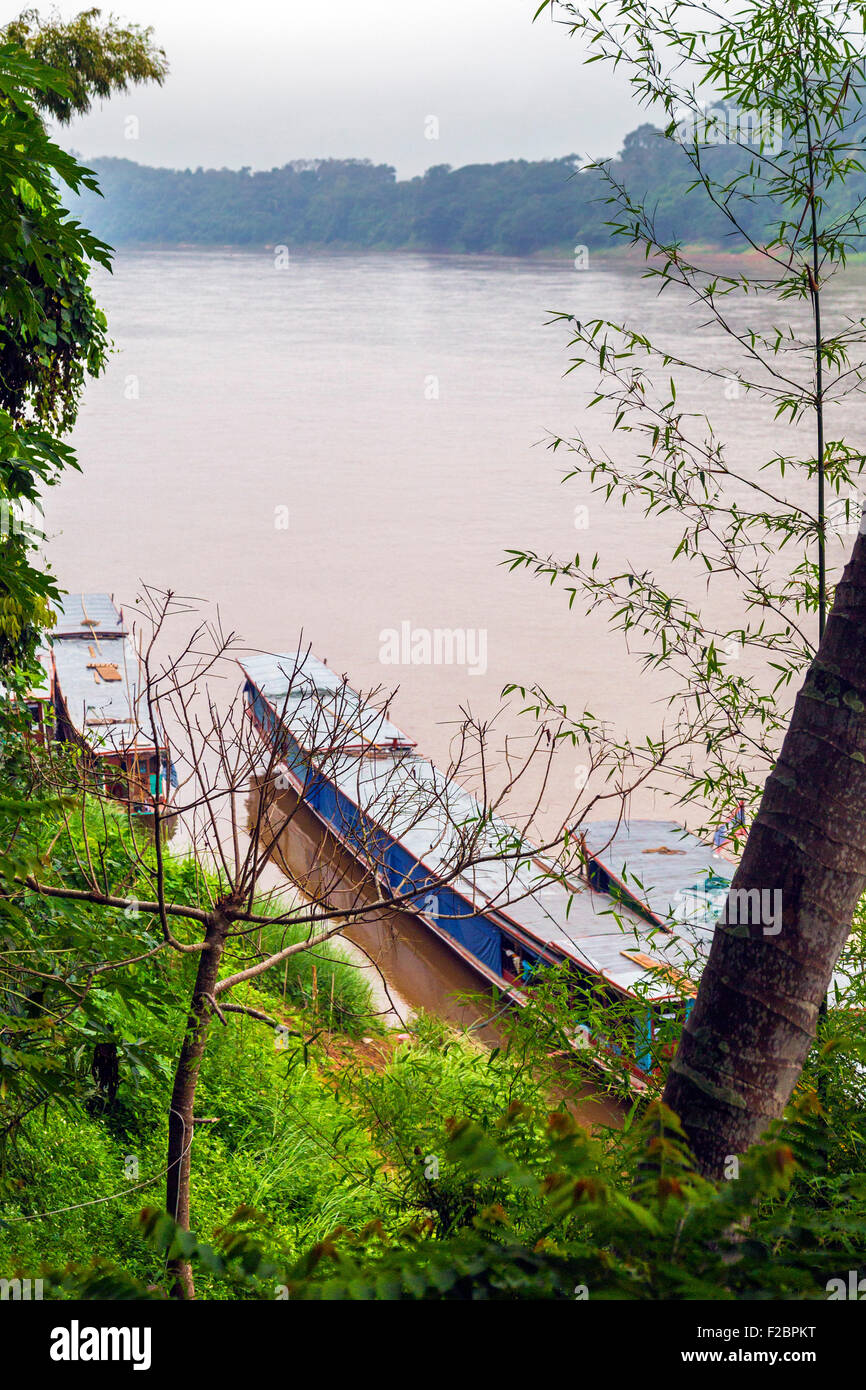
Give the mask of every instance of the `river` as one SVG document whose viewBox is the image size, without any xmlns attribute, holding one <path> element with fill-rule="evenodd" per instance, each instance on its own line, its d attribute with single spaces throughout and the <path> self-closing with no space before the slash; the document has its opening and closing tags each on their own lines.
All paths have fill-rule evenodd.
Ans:
<svg viewBox="0 0 866 1390">
<path fill-rule="evenodd" d="M 64 588 L 111 591 L 129 605 L 144 582 L 200 598 L 252 647 L 291 651 L 302 637 L 358 687 L 398 686 L 393 716 L 435 760 L 445 761 L 461 705 L 489 718 L 506 683 L 539 684 L 572 711 L 587 707 L 621 733 L 636 737 L 657 725 L 662 684 L 648 683 L 600 616 L 568 611 L 565 595 L 500 564 L 507 548 L 526 547 L 559 555 L 597 551 L 604 565 L 645 564 L 679 585 L 669 562 L 677 519 L 648 520 L 602 503 L 582 480 L 561 485 L 568 458 L 544 447 L 550 432 L 569 435 L 579 428 L 602 450 L 610 447 L 609 416 L 586 408 L 595 380 L 586 370 L 567 376 L 567 330 L 548 323 L 551 311 L 628 319 L 674 351 L 714 366 L 725 361 L 722 334 L 705 330 L 672 291 L 659 299 L 635 266 L 596 262 L 578 271 L 570 263 L 401 255 L 275 257 L 270 251 L 120 251 L 113 275 L 97 272 L 96 286 L 116 346 L 106 375 L 89 385 L 74 437 L 83 472 L 69 475 L 47 498 L 48 552 Z M 765 409 L 709 380 L 693 385 L 694 407 L 707 411 L 747 472 L 787 441 Z M 415 634 L 426 629 L 465 633 L 466 649 L 423 665 L 407 660 Z M 574 797 L 573 769 L 567 761 L 551 780 L 542 811 L 556 826 Z M 866 276 L 847 271 L 836 311 L 857 312 Z M 633 806 L 641 814 L 667 814 L 651 792 L 641 792 Z M 863 432 L 853 402 L 839 411 L 841 427 Z M 710 593 L 708 609 L 724 621 L 727 598 Z M 685 582 L 700 597 L 703 579 L 696 573 Z M 529 730 L 512 713 L 502 728 Z M 771 306 L 750 311 L 766 326 Z"/>
</svg>

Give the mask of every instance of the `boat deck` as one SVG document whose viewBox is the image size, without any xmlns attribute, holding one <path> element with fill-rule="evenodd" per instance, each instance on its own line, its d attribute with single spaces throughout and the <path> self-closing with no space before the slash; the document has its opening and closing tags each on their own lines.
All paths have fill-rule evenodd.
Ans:
<svg viewBox="0 0 866 1390">
<path fill-rule="evenodd" d="M 56 606 L 56 622 L 50 634 L 52 642 L 69 637 L 125 637 L 127 633 L 122 610 L 118 609 L 110 595 L 105 593 L 63 595 Z"/>
<path fill-rule="evenodd" d="M 137 661 L 128 662 L 124 637 L 98 639 L 66 637 L 54 646 L 56 683 L 73 727 L 96 752 L 119 752 L 134 747 L 143 751 L 155 749 L 153 733 L 144 734 L 144 727 L 148 726 L 147 709 L 141 710 L 140 678 Z"/>
<path fill-rule="evenodd" d="M 727 895 L 734 867 L 729 861 L 714 857 L 712 849 L 675 822 L 648 820 L 590 822 L 580 827 L 591 876 L 604 887 L 608 879 L 615 894 L 632 902 L 664 929 L 684 931 L 703 949 L 707 944 Z"/>
<path fill-rule="evenodd" d="M 160 727 L 154 728 L 144 695 L 144 679 L 138 651 L 128 633 L 122 612 L 108 594 L 65 595 L 59 613 L 56 627 L 49 633 L 54 680 L 53 689 L 57 736 L 63 741 L 77 743 L 99 767 L 107 795 L 132 807 L 137 812 L 150 809 L 153 804 L 167 805 L 177 779 L 169 762 L 167 743 Z"/>
<path fill-rule="evenodd" d="M 687 974 L 697 956 L 691 931 L 679 937 L 646 920 L 633 906 L 578 881 L 570 888 L 556 879 L 557 867 L 540 862 L 537 850 L 512 826 L 499 819 L 486 819 L 476 798 L 412 749 L 411 741 L 379 710 L 366 703 L 326 666 L 309 656 L 298 666 L 298 657 L 258 655 L 239 662 L 250 683 L 263 695 L 277 724 L 281 723 L 307 755 L 315 771 L 306 775 L 305 793 L 315 792 L 314 779 L 335 788 L 356 811 L 330 821 L 351 852 L 374 872 L 382 866 L 383 836 L 400 844 L 433 881 L 446 881 L 461 896 L 460 917 L 477 917 L 506 929 L 511 925 L 529 941 L 597 975 L 625 993 L 655 999 L 679 997 L 679 976 Z M 483 845 L 491 858 L 461 871 L 468 858 L 476 859 Z M 425 895 L 419 891 L 417 910 L 424 914 Z M 439 911 L 437 919 L 446 925 L 446 915 Z"/>
</svg>

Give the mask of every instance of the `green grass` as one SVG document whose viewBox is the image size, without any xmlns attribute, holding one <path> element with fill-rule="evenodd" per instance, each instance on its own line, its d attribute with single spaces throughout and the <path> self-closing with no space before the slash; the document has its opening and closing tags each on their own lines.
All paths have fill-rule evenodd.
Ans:
<svg viewBox="0 0 866 1390">
<path fill-rule="evenodd" d="M 445 1147 L 445 1118 L 452 1113 L 500 1113 L 513 1093 L 514 1079 L 503 1063 L 492 1065 L 488 1053 L 460 1042 L 438 1025 L 425 1024 L 411 1044 L 397 1045 L 382 1070 L 352 1063 L 351 1042 L 344 1033 L 342 1059 L 337 1065 L 317 1046 L 304 1046 L 319 1026 L 310 1011 L 287 1016 L 292 1035 L 278 1047 L 272 1030 L 247 1016 L 230 1016 L 227 1028 L 213 1022 L 199 1085 L 196 1114 L 214 1122 L 197 1125 L 193 1150 L 192 1227 L 207 1241 L 241 1208 L 252 1208 L 263 1220 L 269 1246 L 295 1258 L 339 1225 L 357 1229 L 380 1216 L 396 1230 L 427 1205 L 422 1161 Z M 85 1106 L 51 1107 L 24 1123 L 10 1158 L 9 1179 L 0 1209 L 0 1270 L 7 1276 L 38 1277 L 41 1270 L 104 1261 L 147 1283 L 159 1283 L 163 1267 L 136 1230 L 139 1209 L 164 1201 L 166 1119 L 171 1076 L 167 1067 L 163 1076 L 123 1078 L 113 1112 L 91 1114 Z M 175 1028 L 143 1015 L 136 1022 L 150 1027 L 149 1047 L 170 1055 Z M 228 1296 L 216 1277 L 202 1274 L 197 1279 L 200 1296 Z M 260 993 L 248 986 L 237 992 L 239 1000 L 261 1005 Z M 351 968 L 338 959 L 332 962 L 336 979 Z M 447 1175 L 443 1174 L 439 1197 L 448 1200 Z M 532 1087 L 525 1077 L 521 1090 L 529 1099 Z M 361 1002 L 359 985 L 346 987 Z"/>
</svg>

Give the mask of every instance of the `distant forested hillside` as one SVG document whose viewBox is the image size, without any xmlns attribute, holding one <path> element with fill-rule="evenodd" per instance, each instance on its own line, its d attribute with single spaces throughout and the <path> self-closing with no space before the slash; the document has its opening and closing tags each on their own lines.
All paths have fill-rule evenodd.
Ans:
<svg viewBox="0 0 866 1390">
<path fill-rule="evenodd" d="M 604 183 L 597 171 L 579 171 L 575 155 L 536 163 L 520 160 L 458 168 L 440 165 L 413 179 L 397 181 L 394 168 L 364 160 L 297 161 L 269 171 L 231 170 L 176 170 L 148 167 L 126 159 L 104 158 L 93 161 L 105 198 L 86 191 L 70 205 L 76 216 L 111 244 L 138 243 L 253 244 L 376 250 L 409 249 L 444 252 L 520 255 L 603 245 L 610 241 Z M 694 175 L 684 150 L 648 124 L 627 135 L 621 154 L 611 168 L 635 197 L 648 197 L 660 236 L 688 241 L 730 241 L 730 227 L 702 192 L 688 192 Z M 741 157 L 733 146 L 708 151 L 718 173 Z M 759 225 L 749 227 L 759 237 Z"/>
<path fill-rule="evenodd" d="M 212 170 L 178 171 L 144 166 L 125 159 L 104 158 L 93 161 L 105 199 L 87 192 L 71 206 L 77 217 L 110 243 L 287 244 L 291 247 L 436 250 L 473 253 L 492 252 L 517 255 L 604 239 L 604 211 L 590 200 L 600 189 L 595 177 L 576 173 L 572 157 L 536 163 L 519 161 L 462 167 L 434 166 L 422 177 L 399 182 L 392 167 L 363 160 L 298 161 L 270 171 Z"/>
</svg>

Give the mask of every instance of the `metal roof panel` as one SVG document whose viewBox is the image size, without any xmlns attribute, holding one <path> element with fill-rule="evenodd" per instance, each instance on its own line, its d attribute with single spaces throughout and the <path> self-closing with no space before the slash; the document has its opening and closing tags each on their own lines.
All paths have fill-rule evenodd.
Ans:
<svg viewBox="0 0 866 1390">
<path fill-rule="evenodd" d="M 657 919 L 669 925 L 677 924 L 691 933 L 703 934 L 712 930 L 727 894 L 734 868 L 730 862 L 714 856 L 713 849 L 674 821 L 635 820 L 619 822 L 589 822 L 579 828 L 588 854 L 633 898 L 644 904 Z"/>
<path fill-rule="evenodd" d="M 127 634 L 122 614 L 108 593 L 65 594 L 56 606 L 57 618 L 55 626 L 49 634 L 52 639 L 91 635 L 122 636 Z"/>
</svg>

